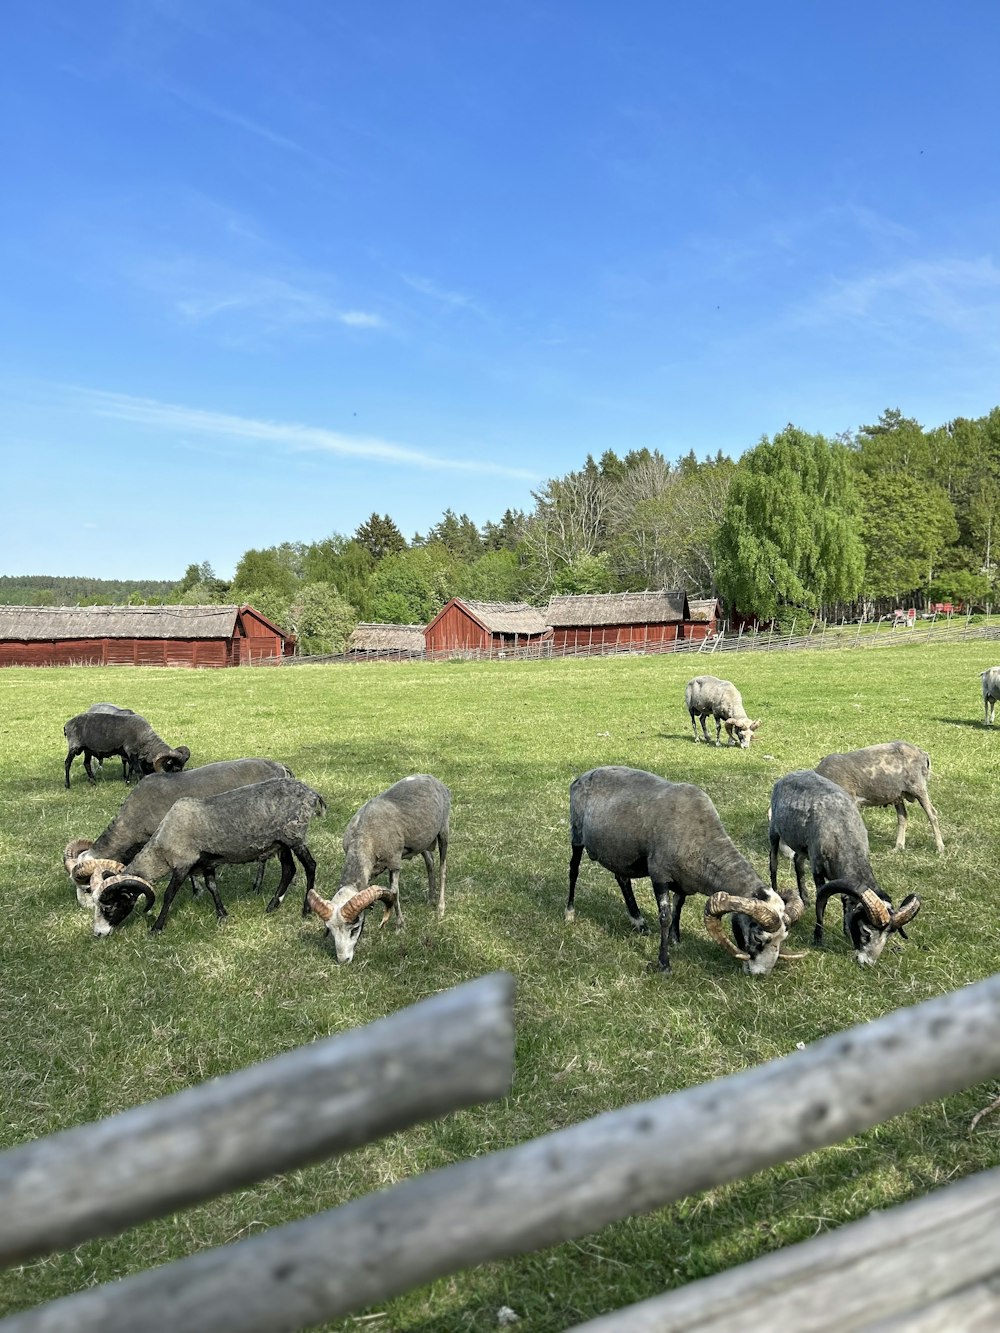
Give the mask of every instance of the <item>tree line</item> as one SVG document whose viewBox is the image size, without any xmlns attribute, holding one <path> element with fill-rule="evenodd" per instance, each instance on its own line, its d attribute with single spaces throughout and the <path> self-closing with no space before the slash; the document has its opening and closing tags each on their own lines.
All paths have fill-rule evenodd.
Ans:
<svg viewBox="0 0 1000 1333">
<path fill-rule="evenodd" d="M 608 451 L 533 491 L 531 511 L 511 510 L 480 528 L 467 516 L 448 509 L 428 531 L 406 539 L 391 515 L 374 513 L 352 533 L 245 551 L 231 581 L 220 580 L 207 563 L 189 565 L 179 582 L 144 599 L 139 583 L 109 601 L 142 600 L 188 603 L 247 602 L 297 636 L 301 652 L 339 651 L 356 622 L 427 623 L 452 595 L 484 601 L 545 603 L 551 595 L 684 587 L 690 596 L 721 595 L 728 608 L 768 621 L 941 601 L 980 605 L 997 599 L 993 533 L 1000 520 L 1000 407 L 985 416 L 927 429 L 893 408 L 875 423 L 831 439 L 790 426 L 750 448 L 737 462 L 721 454 L 699 461 L 692 452 L 672 464 L 658 450 Z"/>
</svg>

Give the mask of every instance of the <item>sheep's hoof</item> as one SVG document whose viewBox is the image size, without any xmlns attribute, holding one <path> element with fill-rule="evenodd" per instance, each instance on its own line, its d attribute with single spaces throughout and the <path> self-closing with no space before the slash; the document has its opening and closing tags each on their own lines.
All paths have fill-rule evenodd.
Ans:
<svg viewBox="0 0 1000 1333">
<path fill-rule="evenodd" d="M 266 909 L 266 913 L 272 913 L 277 910 L 281 905 L 281 900 L 273 899 L 268 902 Z M 308 909 L 306 909 L 302 915 L 308 915 Z"/>
<path fill-rule="evenodd" d="M 647 936 L 651 933 L 649 927 L 645 921 L 642 920 L 637 923 L 633 921 L 633 927 L 636 933 L 641 936 Z"/>
<path fill-rule="evenodd" d="M 445 912 L 444 906 L 442 905 L 436 908 L 435 913 L 436 920 L 439 921 L 443 920 Z"/>
<path fill-rule="evenodd" d="M 657 961 L 648 963 L 646 971 L 666 975 L 673 971 L 669 962 L 663 963 L 658 960 Z"/>
<path fill-rule="evenodd" d="M 564 922 L 571 925 L 575 920 L 576 913 L 574 908 L 568 908 L 564 914 Z"/>
</svg>

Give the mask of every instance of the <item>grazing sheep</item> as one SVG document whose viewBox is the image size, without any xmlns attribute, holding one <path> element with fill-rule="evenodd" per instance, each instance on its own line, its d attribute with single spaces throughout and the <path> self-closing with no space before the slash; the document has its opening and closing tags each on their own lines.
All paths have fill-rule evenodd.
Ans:
<svg viewBox="0 0 1000 1333">
<path fill-rule="evenodd" d="M 906 895 L 897 911 L 877 882 L 870 863 L 868 837 L 855 800 L 840 786 L 812 770 L 800 770 L 783 777 L 774 785 L 769 809 L 770 873 L 771 887 L 777 891 L 777 863 L 781 843 L 792 852 L 798 891 L 804 904 L 808 899 L 803 870 L 808 859 L 817 892 L 814 943 L 823 943 L 823 917 L 829 896 L 841 894 L 844 905 L 844 929 L 854 947 L 858 964 L 875 965 L 890 934 L 897 931 L 906 939 L 904 928 L 922 906 L 915 894 Z"/>
<path fill-rule="evenodd" d="M 711 742 L 706 726 L 706 719 L 710 714 L 716 720 L 716 745 L 720 745 L 720 735 L 723 724 L 727 732 L 727 745 L 737 745 L 741 748 L 749 748 L 753 735 L 760 726 L 760 719 L 752 721 L 747 717 L 740 693 L 733 683 L 710 675 L 702 675 L 689 680 L 685 690 L 685 704 L 690 716 L 695 743 L 700 740 L 697 734 L 696 717 L 700 717 L 702 730 L 706 744 Z"/>
<path fill-rule="evenodd" d="M 65 764 L 65 787 L 70 787 L 70 768 L 74 758 L 82 752 L 88 781 L 92 784 L 96 781 L 91 766 L 91 760 L 117 755 L 123 758 L 124 776 L 127 782 L 130 773 L 175 772 L 182 769 L 190 757 L 190 749 L 184 746 L 173 749 L 157 735 L 147 720 L 134 713 L 98 711 L 81 714 L 67 721 L 64 727 L 68 748 Z"/>
<path fill-rule="evenodd" d="M 995 704 L 1000 697 L 1000 666 L 993 666 L 980 673 L 984 706 L 984 726 L 993 726 Z"/>
<path fill-rule="evenodd" d="M 262 758 L 248 758 L 214 763 L 176 773 L 153 774 L 141 780 L 123 803 L 114 819 L 94 842 L 79 838 L 68 844 L 63 853 L 64 867 L 76 886 L 78 899 L 87 909 L 93 905 L 88 892 L 93 869 L 87 863 L 104 859 L 126 864 L 139 852 L 156 830 L 169 809 L 181 797 L 201 798 L 273 778 L 294 776 L 286 766 L 276 761 Z M 266 861 L 258 866 L 255 890 L 261 889 Z"/>
<path fill-rule="evenodd" d="M 281 903 L 295 872 L 294 856 L 305 868 L 308 894 L 314 886 L 316 863 L 305 843 L 311 818 L 325 813 L 325 802 L 315 791 L 293 778 L 273 778 L 199 799 L 184 796 L 173 803 L 150 839 L 127 866 L 109 858 L 90 861 L 95 935 L 107 935 L 117 921 L 109 919 L 109 906 L 123 920 L 140 893 L 152 897 L 152 882 L 169 875 L 161 909 L 152 930 L 163 930 L 171 903 L 180 885 L 194 870 L 204 873 L 220 922 L 227 914 L 215 887 L 214 870 L 220 864 L 247 864 L 277 853 L 282 861 L 282 878 L 266 910 L 274 911 Z"/>
<path fill-rule="evenodd" d="M 326 932 L 333 938 L 338 963 L 350 963 L 364 926 L 366 909 L 379 900 L 386 904 L 380 927 L 395 910 L 397 928 L 404 923 L 399 900 L 399 879 L 402 861 L 420 853 L 425 863 L 428 879 L 428 901 L 436 904 L 436 915 L 439 920 L 444 916 L 446 871 L 451 796 L 447 787 L 434 776 L 423 774 L 406 777 L 363 805 L 349 821 L 343 837 L 345 861 L 338 891 L 330 901 L 313 892 L 307 893 L 307 905 L 323 920 Z M 389 872 L 389 887 L 370 887 L 371 880 L 383 872 Z M 436 845 L 441 866 L 436 891 L 433 855 Z"/>
<path fill-rule="evenodd" d="M 904 803 L 917 801 L 927 816 L 932 828 L 938 853 L 943 853 L 944 847 L 937 814 L 929 798 L 926 784 L 932 768 L 930 757 L 925 751 L 905 741 L 896 741 L 842 753 L 832 753 L 816 764 L 816 772 L 834 782 L 854 797 L 860 807 L 879 807 L 894 806 L 897 814 L 897 831 L 895 850 L 902 851 L 905 847 L 907 817 Z"/>
<path fill-rule="evenodd" d="M 570 834 L 569 895 L 565 912 L 566 922 L 575 920 L 575 887 L 583 852 L 611 872 L 619 884 L 632 925 L 641 935 L 649 932 L 635 900 L 631 880 L 649 876 L 658 908 L 660 931 L 659 957 L 654 969 L 670 972 L 669 941 L 680 942 L 680 915 L 687 894 L 708 894 L 705 922 L 711 937 L 744 964 L 744 970 L 757 976 L 771 971 L 792 922 L 779 895 L 767 888 L 727 835 L 711 799 L 694 785 L 670 782 L 651 773 L 622 766 L 596 768 L 575 779 L 570 787 Z M 735 944 L 725 936 L 720 917 L 732 912 Z M 674 895 L 671 915 L 670 892 Z"/>
<path fill-rule="evenodd" d="M 90 713 L 124 715 L 134 715 L 134 710 L 119 707 L 110 703 L 95 703 L 86 711 Z M 122 775 L 123 781 L 128 782 L 129 778 L 130 761 L 126 752 L 123 749 L 120 753 L 123 767 Z M 98 764 L 103 769 L 104 757 L 98 757 Z"/>
</svg>

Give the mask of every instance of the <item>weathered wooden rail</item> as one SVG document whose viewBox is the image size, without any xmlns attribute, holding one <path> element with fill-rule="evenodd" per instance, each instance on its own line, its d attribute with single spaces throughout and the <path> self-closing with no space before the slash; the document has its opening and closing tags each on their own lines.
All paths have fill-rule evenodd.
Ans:
<svg viewBox="0 0 1000 1333">
<path fill-rule="evenodd" d="M 1000 1074 L 1000 975 L 830 1037 L 806 1049 L 742 1073 L 608 1113 L 504 1151 L 453 1164 L 312 1217 L 0 1320 L 2 1333 L 125 1333 L 140 1328 L 146 1333 L 276 1333 L 339 1317 L 463 1268 L 565 1241 L 851 1136 L 913 1107 Z M 662 1316 L 650 1301 L 591 1325 L 594 1329 L 744 1329 L 749 1326 L 847 1329 L 906 1315 L 918 1290 L 923 1320 L 996 1307 L 990 1280 L 1000 1272 L 1000 1250 L 991 1239 L 1000 1213 L 1000 1173 L 992 1172 L 911 1205 L 879 1218 L 900 1218 L 911 1243 L 887 1244 L 895 1223 L 873 1232 L 847 1228 L 822 1239 L 823 1248 L 804 1258 L 802 1246 L 658 1299 L 677 1308 Z M 403 1059 L 422 1022 L 436 1041 L 445 1040 L 430 1007 L 459 1008 L 467 1020 L 479 1004 L 487 1037 L 479 1030 L 471 1045 L 491 1050 L 493 1070 L 455 1094 L 455 1105 L 502 1094 L 510 1075 L 510 979 L 499 973 L 381 1022 L 385 1040 L 402 1019 L 407 1040 L 384 1051 L 387 1064 Z M 93 1125 L 0 1156 L 0 1217 L 36 1189 L 45 1193 L 30 1252 L 64 1243 L 63 1200 L 50 1145 L 71 1136 L 104 1133 Z M 337 1096 L 370 1108 L 331 1136 L 335 1150 L 386 1131 L 376 1111 L 385 1093 L 370 1099 L 355 1070 Z M 103 1213 L 103 1161 L 89 1167 L 97 1206 L 71 1229 L 75 1241 L 154 1213 L 154 1200 L 126 1201 L 109 1227 Z M 173 1157 L 176 1172 L 218 1153 L 224 1134 L 217 1122 L 191 1130 Z M 800 1306 L 811 1273 L 823 1279 L 823 1300 L 809 1306 L 828 1323 L 805 1321 Z M 257 1145 L 253 1170 L 232 1162 L 233 1177 L 243 1182 L 274 1166 Z M 140 1110 L 152 1115 L 206 1091 L 200 1087 Z M 898 1279 L 910 1256 L 921 1271 L 919 1286 Z M 259 1087 L 236 1116 L 237 1125 L 254 1119 Z M 208 1190 L 185 1194 L 187 1202 L 228 1186 L 221 1178 Z M 305 1110 L 318 1120 L 315 1088 L 310 1086 Z M 23 1242 L 8 1234 L 7 1257 L 23 1252 Z M 302 1161 L 325 1150 L 314 1136 Z M 365 1050 L 373 1028 L 352 1035 Z M 434 1070 L 450 1082 L 443 1054 Z M 972 1242 L 983 1227 L 990 1247 Z M 87 1191 L 87 1181 L 76 1178 L 72 1192 Z M 380 1128 L 362 1133 L 369 1114 Z M 230 1080 L 207 1085 L 217 1096 Z M 888 1251 L 872 1253 L 873 1235 Z M 157 1212 L 173 1211 L 173 1195 Z M 440 1110 L 450 1098 L 436 1093 Z M 857 1227 L 878 1227 L 877 1217 Z"/>
</svg>

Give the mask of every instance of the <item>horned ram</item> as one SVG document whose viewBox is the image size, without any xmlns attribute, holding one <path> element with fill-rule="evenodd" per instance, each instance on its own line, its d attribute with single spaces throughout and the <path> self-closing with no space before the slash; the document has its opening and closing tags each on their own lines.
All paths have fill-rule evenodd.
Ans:
<svg viewBox="0 0 1000 1333">
<path fill-rule="evenodd" d="M 907 820 L 905 802 L 918 802 L 929 820 L 933 832 L 938 853 L 943 853 L 944 847 L 937 813 L 929 798 L 927 784 L 931 769 L 931 758 L 925 751 L 910 743 L 898 740 L 848 752 L 830 754 L 817 763 L 815 771 L 840 786 L 854 798 L 860 807 L 883 807 L 894 806 L 897 814 L 897 830 L 895 850 L 902 851 L 905 847 Z"/>
<path fill-rule="evenodd" d="M 741 748 L 749 748 L 753 736 L 761 724 L 760 719 L 749 720 L 740 693 L 733 683 L 710 675 L 701 675 L 690 680 L 685 689 L 685 705 L 690 715 L 694 739 L 698 743 L 696 718 L 700 718 L 705 742 L 711 743 L 706 726 L 706 718 L 712 715 L 716 724 L 716 746 L 720 744 L 721 728 L 725 726 L 728 738 L 727 745 L 737 745 Z"/>
<path fill-rule="evenodd" d="M 239 787 L 205 798 L 182 797 L 172 804 L 152 836 L 127 865 L 111 859 L 91 860 L 90 891 L 94 909 L 94 935 L 104 936 L 133 909 L 139 896 L 147 896 L 146 910 L 152 905 L 154 881 L 169 876 L 160 911 L 152 930 L 163 931 L 176 890 L 192 872 L 203 872 L 214 901 L 219 922 L 227 915 L 215 886 L 214 871 L 219 864 L 247 864 L 277 853 L 281 861 L 281 880 L 266 910 L 277 910 L 296 872 L 295 859 L 305 868 L 307 897 L 314 887 L 316 864 L 306 843 L 310 821 L 327 810 L 322 796 L 294 778 L 280 777 Z"/>
<path fill-rule="evenodd" d="M 569 893 L 564 920 L 575 921 L 575 889 L 583 852 L 612 873 L 619 884 L 632 925 L 641 935 L 650 933 L 633 895 L 632 880 L 649 876 L 658 908 L 660 935 L 658 962 L 649 966 L 667 974 L 670 970 L 669 943 L 680 941 L 680 916 L 687 895 L 706 894 L 705 923 L 710 937 L 742 963 L 746 972 L 759 976 L 770 972 L 778 957 L 802 957 L 779 952 L 796 915 L 790 914 L 778 893 L 765 885 L 729 837 L 709 796 L 695 785 L 671 782 L 652 773 L 621 766 L 596 767 L 575 779 L 570 787 L 570 836 Z M 731 913 L 734 941 L 727 937 L 720 918 Z"/>
<path fill-rule="evenodd" d="M 185 746 L 171 748 L 153 729 L 149 722 L 138 714 L 121 712 L 109 713 L 101 711 L 80 714 L 66 721 L 63 731 L 69 747 L 65 761 L 65 787 L 70 788 L 70 765 L 78 755 L 83 754 L 85 771 L 89 783 L 94 784 L 96 780 L 90 763 L 93 758 L 101 759 L 116 755 L 122 757 L 126 782 L 131 774 L 181 771 L 190 757 L 190 749 Z"/>
<path fill-rule="evenodd" d="M 428 878 L 428 901 L 435 905 L 438 920 L 444 916 L 446 872 L 451 797 L 448 787 L 429 773 L 407 776 L 363 805 L 351 818 L 343 835 L 345 859 L 338 892 L 328 901 L 314 891 L 307 893 L 307 905 L 323 921 L 326 932 L 333 939 L 337 963 L 350 963 L 362 932 L 367 909 L 380 900 L 385 904 L 380 929 L 395 911 L 397 928 L 405 923 L 399 900 L 399 880 L 402 861 L 418 854 L 424 859 Z M 371 880 L 388 871 L 389 886 L 372 886 Z M 436 846 L 439 859 L 439 875 L 435 886 L 433 852 Z"/>
<path fill-rule="evenodd" d="M 897 910 L 877 882 L 870 862 L 868 836 L 855 800 L 840 786 L 813 770 L 800 770 L 783 777 L 773 787 L 769 811 L 770 885 L 777 892 L 777 864 L 782 843 L 792 853 L 798 893 L 803 903 L 809 901 L 804 871 L 808 861 L 816 890 L 816 923 L 813 942 L 819 946 L 823 942 L 825 909 L 830 896 L 841 895 L 844 909 L 844 930 L 853 945 L 859 965 L 875 965 L 890 935 L 895 932 L 907 939 L 904 927 L 916 915 L 922 903 L 914 893 L 906 896 Z"/>
</svg>

